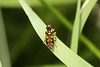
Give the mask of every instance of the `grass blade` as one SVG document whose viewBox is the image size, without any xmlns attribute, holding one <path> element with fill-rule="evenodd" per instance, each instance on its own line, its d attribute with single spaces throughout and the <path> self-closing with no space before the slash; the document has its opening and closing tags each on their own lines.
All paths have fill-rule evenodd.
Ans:
<svg viewBox="0 0 100 67">
<path fill-rule="evenodd" d="M 0 62 L 0 67 L 2 67 L 1 60 Z"/>
<path fill-rule="evenodd" d="M 78 67 L 76 66 L 81 67 L 92 67 L 92 65 L 91 65 L 76 54 L 72 51 L 66 46 L 57 38 L 56 45 L 57 47 L 54 46 L 54 49 L 51 50 L 54 55 L 60 59 L 63 63 L 69 67 Z M 24 0 L 19 0 L 20 3 L 28 17 L 31 22 L 32 25 L 39 36 L 44 43 L 44 37 L 43 37 L 45 30 L 46 26 L 43 22 L 35 13 L 30 7 Z"/>
<path fill-rule="evenodd" d="M 83 5 L 80 12 L 81 12 L 81 23 L 80 34 L 82 31 L 84 26 L 89 15 L 97 1 L 98 0 L 86 0 Z M 84 41 L 85 45 L 98 57 L 100 60 L 100 50 L 97 49 L 91 41 L 90 41 L 85 37 L 83 36 L 85 35 L 81 35 L 80 38 L 81 41 Z M 87 44 L 88 45 L 86 45 L 86 44 Z M 90 44 L 91 44 L 91 45 L 90 46 Z"/>
<path fill-rule="evenodd" d="M 86 0 L 81 9 L 81 27 L 80 32 L 82 32 L 82 30 L 89 15 L 97 1 L 98 0 Z"/>
<path fill-rule="evenodd" d="M 76 53 L 77 53 L 78 47 L 78 42 L 79 36 L 80 24 L 81 23 L 80 20 L 80 12 L 81 0 L 78 0 L 77 7 L 76 15 L 75 19 L 74 24 L 72 35 L 71 45 L 71 49 Z"/>
<path fill-rule="evenodd" d="M 71 22 L 66 18 L 58 11 L 51 5 L 47 2 L 43 0 L 40 0 L 43 5 L 48 9 L 57 17 L 59 21 L 61 21 L 62 24 L 71 31 L 72 31 L 73 26 Z M 86 45 L 95 55 L 95 57 L 96 55 L 99 60 L 100 58 L 100 53 L 99 49 L 94 45 L 96 44 L 94 44 L 86 37 L 82 34 L 80 34 L 80 39 L 82 43 L 83 41 L 84 45 Z M 91 47 L 88 46 L 92 46 L 94 48 L 96 49 L 92 49 Z M 85 37 L 86 40 L 84 40 Z M 90 0 L 90 1 L 91 1 L 92 0 Z M 93 7 L 92 6 L 92 8 L 93 8 Z M 97 51 L 97 52 L 96 53 L 96 51 Z"/>
<path fill-rule="evenodd" d="M 11 67 L 10 59 L 8 47 L 6 36 L 4 24 L 2 15 L 1 8 L 0 9 L 0 59 L 2 63 L 2 66 L 5 67 Z"/>
</svg>

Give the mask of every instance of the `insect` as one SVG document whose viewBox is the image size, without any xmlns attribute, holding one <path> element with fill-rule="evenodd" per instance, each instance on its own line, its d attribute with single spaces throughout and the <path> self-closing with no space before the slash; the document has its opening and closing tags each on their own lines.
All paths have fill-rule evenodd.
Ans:
<svg viewBox="0 0 100 67">
<path fill-rule="evenodd" d="M 48 48 L 51 49 L 52 49 L 55 44 L 56 47 L 55 43 L 56 39 L 56 33 L 55 31 L 54 33 L 55 29 L 53 29 L 51 25 L 49 25 L 46 27 L 45 36 L 45 40 Z"/>
</svg>

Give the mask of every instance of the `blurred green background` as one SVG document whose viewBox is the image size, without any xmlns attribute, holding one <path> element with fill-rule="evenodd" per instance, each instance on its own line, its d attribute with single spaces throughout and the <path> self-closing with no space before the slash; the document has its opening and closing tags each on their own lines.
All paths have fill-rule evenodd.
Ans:
<svg viewBox="0 0 100 67">
<path fill-rule="evenodd" d="M 31 66 L 34 67 L 38 65 L 38 66 L 52 64 L 59 64 L 64 65 L 60 60 L 53 55 L 43 43 L 38 36 L 32 26 L 26 15 L 20 5 L 18 1 L 12 0 L 0 0 L 0 6 L 2 11 L 3 19 L 6 33 L 7 43 L 8 41 L 8 46 L 10 54 L 11 61 L 12 67 L 27 67 Z M 48 25 L 48 24 L 52 25 L 53 29 L 54 27 L 57 33 L 57 37 L 69 47 L 70 47 L 69 43 L 70 44 L 72 32 L 65 28 L 55 16 L 49 11 L 44 7 L 42 5 L 39 0 L 26 0 L 31 6 L 38 16 Z M 85 26 L 82 33 L 94 43 L 96 47 L 98 47 L 100 50 L 100 5 L 99 0 L 94 7 L 86 22 Z M 75 18 L 76 8 L 77 4 L 77 0 L 48 0 L 49 4 L 50 3 L 59 11 L 70 21 L 73 23 Z M 83 43 L 79 41 L 79 47 L 78 52 L 79 56 L 80 56 L 91 64 L 95 67 L 99 67 L 100 65 L 100 60 L 86 47 Z M 83 4 L 84 0 L 82 2 Z"/>
</svg>

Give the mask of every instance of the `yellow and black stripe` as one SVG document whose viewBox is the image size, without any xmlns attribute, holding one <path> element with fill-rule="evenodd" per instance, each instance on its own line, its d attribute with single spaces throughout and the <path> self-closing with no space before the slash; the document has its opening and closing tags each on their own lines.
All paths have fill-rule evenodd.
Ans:
<svg viewBox="0 0 100 67">
<path fill-rule="evenodd" d="M 48 48 L 51 49 L 52 49 L 55 44 L 55 43 L 54 39 L 56 35 L 56 32 L 54 32 L 55 28 L 54 30 L 51 25 L 49 25 L 46 27 L 45 36 L 45 40 Z M 54 35 L 55 35 L 55 36 L 54 36 Z"/>
</svg>

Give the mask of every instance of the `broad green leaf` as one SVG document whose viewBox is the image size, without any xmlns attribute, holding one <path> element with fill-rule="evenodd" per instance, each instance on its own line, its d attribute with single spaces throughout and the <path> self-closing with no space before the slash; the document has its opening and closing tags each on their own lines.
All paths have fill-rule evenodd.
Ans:
<svg viewBox="0 0 100 67">
<path fill-rule="evenodd" d="M 80 33 L 79 35 L 79 33 L 81 21 L 80 23 L 80 12 L 81 0 L 78 0 L 77 7 L 76 15 L 73 28 L 72 36 L 71 45 L 71 49 L 76 53 L 77 53 L 78 47 L 78 41 Z"/>
<path fill-rule="evenodd" d="M 52 49 L 51 48 L 51 52 L 57 57 L 66 65 L 69 67 L 78 67 L 76 66 L 81 67 L 92 67 L 92 65 L 91 65 L 76 54 L 72 51 L 63 43 L 57 38 L 57 41 L 55 43 L 57 47 L 53 46 L 55 47 Z M 36 14 L 27 3 L 23 0 L 19 0 L 20 3 L 28 17 L 30 21 L 36 32 L 44 43 L 44 39 L 43 35 L 45 34 L 45 30 L 46 26 L 43 22 Z"/>
<path fill-rule="evenodd" d="M 6 36 L 4 24 L 2 15 L 1 8 L 0 9 L 0 59 L 2 63 L 2 66 L 5 67 L 11 67 L 10 59 L 8 47 Z"/>
<path fill-rule="evenodd" d="M 47 8 L 57 17 L 60 22 L 61 20 L 61 22 L 65 27 L 71 31 L 72 31 L 72 29 L 73 27 L 71 22 L 66 18 L 57 10 L 50 4 L 46 1 L 42 0 L 40 0 L 43 5 Z M 100 59 L 100 50 L 96 47 L 94 43 L 93 43 L 86 37 L 82 34 L 80 34 L 80 39 L 82 43 L 83 41 L 84 45 L 86 45 L 95 55 L 96 56 Z M 92 0 L 90 0 L 90 1 L 91 1 Z M 93 7 L 92 6 L 92 8 L 93 8 Z M 91 47 L 92 47 L 92 48 L 91 49 Z"/>
</svg>

